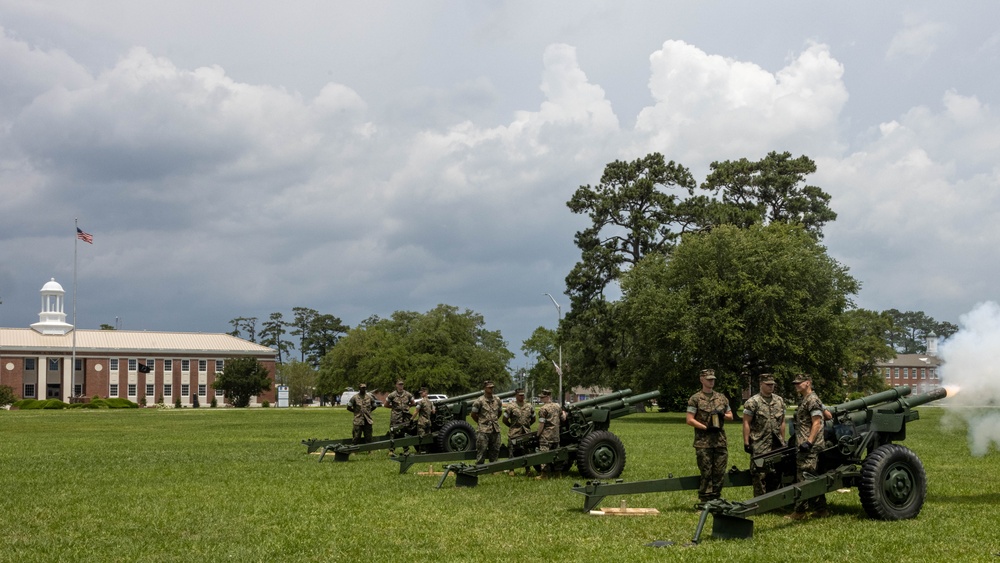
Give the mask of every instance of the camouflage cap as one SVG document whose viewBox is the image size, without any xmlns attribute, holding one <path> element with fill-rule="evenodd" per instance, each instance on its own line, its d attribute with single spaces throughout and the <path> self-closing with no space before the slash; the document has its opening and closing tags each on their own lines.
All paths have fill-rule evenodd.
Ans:
<svg viewBox="0 0 1000 563">
<path fill-rule="evenodd" d="M 360 383 L 359 385 L 359 389 L 365 389 L 367 388 L 367 384 L 365 383 Z"/>
<path fill-rule="evenodd" d="M 484 388 L 493 387 L 495 386 L 493 382 L 490 380 L 485 380 L 483 386 Z"/>
<path fill-rule="evenodd" d="M 403 383 L 405 382 L 401 379 L 397 379 L 395 383 L 397 385 L 405 384 Z"/>
<path fill-rule="evenodd" d="M 796 384 L 801 383 L 807 381 L 811 381 L 811 377 L 809 375 L 802 373 L 798 373 L 793 380 L 793 383 Z"/>
<path fill-rule="evenodd" d="M 712 369 L 704 369 L 699 373 L 699 377 L 703 377 L 707 379 L 712 379 L 712 380 L 716 379 L 715 371 Z"/>
<path fill-rule="evenodd" d="M 775 381 L 773 374 L 767 373 L 763 373 L 765 374 L 761 374 L 759 379 L 760 383 L 774 383 Z"/>
<path fill-rule="evenodd" d="M 540 396 L 550 396 L 552 395 L 552 391 L 549 389 L 544 389 L 540 392 Z"/>
<path fill-rule="evenodd" d="M 521 395 L 525 394 L 525 390 L 522 388 L 517 388 L 515 391 L 515 395 Z"/>
</svg>

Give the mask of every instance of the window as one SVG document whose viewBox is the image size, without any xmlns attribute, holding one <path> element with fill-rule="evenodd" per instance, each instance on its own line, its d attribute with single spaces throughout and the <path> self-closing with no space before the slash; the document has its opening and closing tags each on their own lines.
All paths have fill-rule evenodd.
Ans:
<svg viewBox="0 0 1000 563">
<path fill-rule="evenodd" d="M 75 384 L 74 387 L 74 396 L 78 397 L 82 396 L 83 392 L 82 385 L 80 384 Z"/>
<path fill-rule="evenodd" d="M 145 384 L 145 396 L 147 397 L 151 397 L 153 396 L 155 392 L 154 388 L 154 384 Z"/>
<path fill-rule="evenodd" d="M 109 370 L 113 372 L 117 372 L 119 368 L 119 361 L 117 358 L 113 358 L 109 360 Z"/>
<path fill-rule="evenodd" d="M 172 384 L 165 383 L 164 385 L 163 383 L 163 392 L 164 396 L 171 396 L 172 394 Z"/>
<path fill-rule="evenodd" d="M 921 368 L 921 378 L 922 380 L 926 379 L 926 368 Z"/>
<path fill-rule="evenodd" d="M 132 397 L 136 396 L 137 389 L 137 385 L 135 384 L 128 384 L 127 390 L 129 395 L 127 396 Z"/>
<path fill-rule="evenodd" d="M 128 359 L 128 370 L 129 372 L 133 372 L 137 371 L 137 360 L 133 358 L 129 358 L 131 359 Z"/>
<path fill-rule="evenodd" d="M 145 362 L 145 366 L 148 368 L 151 373 L 155 371 L 155 359 L 147 358 Z"/>
<path fill-rule="evenodd" d="M 904 368 L 903 371 L 903 379 L 908 379 L 909 377 L 909 368 Z"/>
<path fill-rule="evenodd" d="M 190 385 L 188 384 L 182 384 L 181 387 L 181 396 L 185 397 L 189 396 L 189 391 Z"/>
<path fill-rule="evenodd" d="M 35 384 L 24 384 L 24 391 L 23 396 L 26 398 L 31 398 L 35 397 Z"/>
<path fill-rule="evenodd" d="M 894 367 L 894 376 L 897 378 L 899 378 L 900 372 L 900 368 L 896 367 L 895 369 Z"/>
<path fill-rule="evenodd" d="M 933 379 L 937 379 L 936 371 L 935 368 L 931 368 L 930 371 L 930 378 Z"/>
<path fill-rule="evenodd" d="M 81 359 L 76 359 L 75 362 L 75 368 L 74 366 L 75 371 L 81 371 L 83 368 L 83 360 Z"/>
<path fill-rule="evenodd" d="M 182 366 L 181 368 L 182 372 L 188 372 L 190 369 L 190 360 L 186 359 L 182 360 Z"/>
<path fill-rule="evenodd" d="M 224 393 L 225 392 L 221 389 L 216 389 L 215 392 L 215 396 L 218 397 L 223 397 Z"/>
<path fill-rule="evenodd" d="M 215 360 L 215 373 L 218 374 L 223 372 L 224 370 L 224 360 Z"/>
<path fill-rule="evenodd" d="M 36 369 L 35 364 L 35 359 L 33 358 L 25 358 L 24 363 L 24 367 L 25 371 L 33 371 Z"/>
<path fill-rule="evenodd" d="M 207 360 L 202 359 L 198 361 L 198 367 L 199 373 L 205 373 L 207 370 Z"/>
<path fill-rule="evenodd" d="M 48 370 L 54 372 L 59 370 L 59 358 L 49 358 L 48 363 Z"/>
<path fill-rule="evenodd" d="M 118 397 L 118 384 L 110 384 L 109 394 L 110 395 L 108 396 L 113 398 Z"/>
<path fill-rule="evenodd" d="M 201 396 L 205 396 L 207 391 L 207 385 L 205 384 L 199 384 L 198 387 L 198 395 Z"/>
<path fill-rule="evenodd" d="M 172 365 L 172 359 L 164 359 L 163 362 L 163 368 L 164 372 L 170 372 L 173 370 Z"/>
</svg>

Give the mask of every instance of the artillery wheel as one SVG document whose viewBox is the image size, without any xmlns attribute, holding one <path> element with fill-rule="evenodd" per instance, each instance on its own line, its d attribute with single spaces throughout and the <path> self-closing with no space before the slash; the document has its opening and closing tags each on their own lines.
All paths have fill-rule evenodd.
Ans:
<svg viewBox="0 0 1000 563">
<path fill-rule="evenodd" d="M 862 465 L 861 480 L 858 488 L 861 504 L 870 518 L 880 520 L 899 520 L 915 518 L 921 510 L 926 494 L 926 476 L 922 463 L 914 452 L 903 446 L 892 444 L 886 444 L 878 447 L 867 456 Z"/>
<path fill-rule="evenodd" d="M 435 439 L 435 445 L 438 452 L 454 452 L 467 451 L 475 449 L 475 434 L 474 430 L 470 424 L 463 420 L 453 420 L 444 424 Z"/>
<path fill-rule="evenodd" d="M 585 478 L 596 479 L 609 479 L 619 477 L 624 469 L 626 458 L 625 449 L 619 438 L 608 430 L 593 431 L 582 439 L 577 452 L 577 463 L 580 474 Z"/>
</svg>

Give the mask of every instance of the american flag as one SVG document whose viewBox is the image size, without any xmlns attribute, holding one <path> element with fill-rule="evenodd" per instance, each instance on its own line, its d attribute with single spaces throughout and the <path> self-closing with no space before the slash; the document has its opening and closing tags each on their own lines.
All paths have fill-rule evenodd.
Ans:
<svg viewBox="0 0 1000 563">
<path fill-rule="evenodd" d="M 93 244 L 93 236 L 90 234 L 83 231 L 77 227 L 77 238 L 89 244 Z"/>
</svg>

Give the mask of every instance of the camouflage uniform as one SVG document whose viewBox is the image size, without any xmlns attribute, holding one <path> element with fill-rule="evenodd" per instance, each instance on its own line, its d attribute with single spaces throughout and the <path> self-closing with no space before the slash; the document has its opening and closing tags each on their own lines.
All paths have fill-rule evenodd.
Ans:
<svg viewBox="0 0 1000 563">
<path fill-rule="evenodd" d="M 403 390 L 396 390 L 387 395 L 385 401 L 385 405 L 391 409 L 390 414 L 390 429 L 404 427 L 410 422 L 411 418 L 409 409 L 413 404 L 413 397 L 410 392 Z M 389 449 L 389 455 L 395 455 L 395 447 Z M 403 454 L 408 453 L 410 447 L 403 447 Z"/>
<path fill-rule="evenodd" d="M 431 423 L 431 417 L 434 412 L 435 408 L 429 398 L 422 398 L 417 402 L 416 409 L 418 435 L 421 437 L 425 436 L 430 433 Z"/>
<path fill-rule="evenodd" d="M 373 396 L 369 394 L 361 395 L 360 393 L 353 396 L 348 402 L 347 409 L 354 413 L 352 436 L 352 444 L 359 444 L 371 442 L 372 436 L 372 425 L 373 423 L 372 412 L 376 407 Z"/>
<path fill-rule="evenodd" d="M 750 423 L 750 443 L 753 457 L 761 456 L 786 445 L 784 434 L 785 403 L 783 398 L 775 394 L 766 398 L 758 393 L 745 402 L 743 410 L 744 416 L 748 415 L 752 417 Z M 758 496 L 768 491 L 766 471 L 756 471 L 752 476 L 754 495 Z M 751 463 L 751 472 L 754 469 Z"/>
<path fill-rule="evenodd" d="M 794 416 L 794 424 L 796 435 L 796 444 L 801 444 L 809 440 L 813 416 L 820 416 L 822 421 L 824 407 L 815 392 L 811 392 L 800 401 Z M 818 434 L 812 447 L 807 454 L 799 450 L 796 457 L 797 473 L 797 482 L 804 481 L 804 473 L 817 474 L 819 451 L 826 444 L 822 429 Z M 795 512 L 804 513 L 809 506 L 815 511 L 822 511 L 826 509 L 827 505 L 825 494 L 801 503 L 796 503 Z"/>
<path fill-rule="evenodd" d="M 499 418 L 502 412 L 502 401 L 494 395 L 491 399 L 481 396 L 472 403 L 471 412 L 478 415 L 476 438 L 477 458 L 475 463 L 480 464 L 488 458 L 490 462 L 496 461 L 499 455 L 501 439 Z"/>
<path fill-rule="evenodd" d="M 535 420 L 535 415 L 533 406 L 527 402 L 519 404 L 515 402 L 507 405 L 504 412 L 504 421 L 509 426 L 508 437 L 508 444 L 510 451 L 512 457 L 524 454 L 522 447 L 514 448 L 513 443 L 514 438 L 530 433 L 530 427 Z"/>
<path fill-rule="evenodd" d="M 728 461 L 728 454 L 726 434 L 722 426 L 725 413 L 731 411 L 727 398 L 718 392 L 705 393 L 699 390 L 688 401 L 687 412 L 694 414 L 695 420 L 707 426 L 720 428 L 717 432 L 695 428 L 694 447 L 696 451 L 696 461 L 701 474 L 698 496 L 701 502 L 716 499 L 720 497 Z M 713 414 L 721 410 L 723 415 Z"/>
<path fill-rule="evenodd" d="M 548 451 L 559 447 L 560 439 L 560 425 L 562 413 L 562 409 L 559 404 L 552 402 L 548 402 L 541 406 L 538 413 L 538 420 L 541 431 L 539 438 L 539 451 Z M 550 469 L 549 464 L 542 464 L 540 470 L 547 473 Z"/>
</svg>

